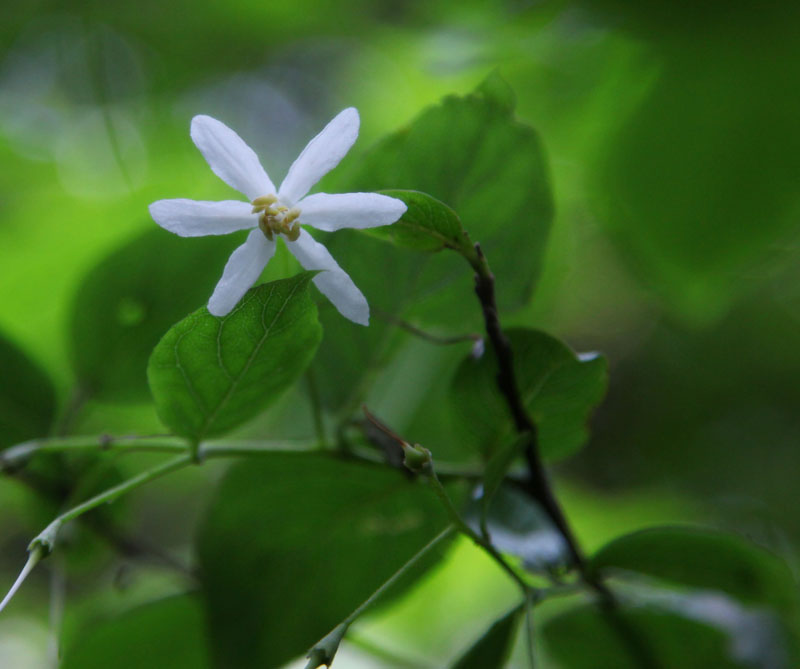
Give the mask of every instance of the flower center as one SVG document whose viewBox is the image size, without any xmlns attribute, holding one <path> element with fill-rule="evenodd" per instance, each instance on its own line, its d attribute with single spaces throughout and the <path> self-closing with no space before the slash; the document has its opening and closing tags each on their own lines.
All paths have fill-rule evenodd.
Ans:
<svg viewBox="0 0 800 669">
<path fill-rule="evenodd" d="M 301 212 L 296 208 L 291 208 L 278 204 L 278 198 L 274 195 L 259 196 L 252 202 L 253 208 L 253 213 L 260 213 L 258 226 L 269 240 L 273 242 L 275 234 L 284 234 L 288 241 L 296 241 L 300 234 L 300 226 L 297 220 Z"/>
</svg>

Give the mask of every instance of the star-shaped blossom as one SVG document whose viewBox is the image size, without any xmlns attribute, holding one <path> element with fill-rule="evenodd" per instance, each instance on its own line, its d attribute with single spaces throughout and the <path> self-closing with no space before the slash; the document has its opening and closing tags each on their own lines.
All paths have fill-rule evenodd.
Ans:
<svg viewBox="0 0 800 669">
<path fill-rule="evenodd" d="M 313 279 L 316 286 L 346 318 L 363 325 L 368 325 L 369 308 L 365 297 L 324 246 L 315 240 L 301 225 L 308 225 L 324 231 L 334 231 L 343 228 L 361 229 L 390 224 L 400 219 L 407 206 L 398 199 L 374 193 L 323 194 L 306 195 L 315 183 L 338 164 L 357 139 L 360 119 L 355 108 L 348 108 L 337 115 L 305 148 L 290 168 L 280 187 L 276 189 L 254 152 L 236 133 L 218 120 L 204 115 L 193 117 L 190 135 L 215 174 L 246 197 L 247 201 L 228 200 L 217 202 L 171 199 L 154 202 L 149 209 L 154 220 L 165 229 L 184 237 L 225 234 L 252 228 L 245 242 L 232 253 L 208 304 L 208 311 L 217 317 L 228 314 L 257 279 L 276 250 L 276 236 L 283 236 L 287 247 L 306 270 L 323 270 Z"/>
</svg>

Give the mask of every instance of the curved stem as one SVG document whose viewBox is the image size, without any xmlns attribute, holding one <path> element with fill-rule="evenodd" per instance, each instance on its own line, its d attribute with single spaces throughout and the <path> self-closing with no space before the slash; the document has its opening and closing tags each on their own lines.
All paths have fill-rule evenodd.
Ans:
<svg viewBox="0 0 800 669">
<path fill-rule="evenodd" d="M 186 441 L 178 437 L 166 436 L 124 436 L 114 437 L 107 435 L 56 437 L 32 440 L 14 445 L 0 452 L 0 471 L 13 470 L 23 465 L 36 453 L 64 452 L 90 450 L 141 451 L 172 453 L 182 453 L 187 451 Z"/>
<path fill-rule="evenodd" d="M 429 482 L 445 508 L 454 526 L 462 533 L 468 537 L 488 554 L 512 579 L 520 588 L 525 598 L 529 597 L 534 588 L 525 582 L 516 571 L 503 557 L 491 543 L 473 530 L 461 517 L 433 468 L 432 463 L 428 475 Z"/>
<path fill-rule="evenodd" d="M 141 452 L 186 454 L 190 452 L 189 444 L 183 438 L 171 436 L 123 436 L 93 435 L 72 437 L 37 439 L 11 446 L 0 453 L 0 472 L 13 472 L 23 466 L 35 453 L 56 452 L 76 452 L 96 450 L 122 452 Z M 290 441 L 255 440 L 214 440 L 199 443 L 198 456 L 200 460 L 267 455 L 278 453 L 316 453 L 335 458 L 352 459 L 368 464 L 386 466 L 385 460 L 372 450 L 353 447 L 346 452 L 335 450 L 320 450 L 316 440 Z M 438 463 L 437 470 L 442 478 L 455 478 L 475 480 L 482 478 L 482 471 L 476 467 L 459 463 Z"/>
<path fill-rule="evenodd" d="M 533 617 L 532 610 L 535 602 L 533 597 L 528 597 L 524 604 L 525 608 L 524 613 L 525 639 L 525 646 L 528 663 L 530 669 L 535 669 L 535 665 L 534 628 Z"/>
<path fill-rule="evenodd" d="M 177 470 L 194 462 L 193 456 L 189 454 L 184 454 L 143 472 L 136 476 L 95 496 L 59 515 L 41 532 L 32 540 L 28 547 L 29 557 L 23 569 L 6 596 L 0 603 L 0 612 L 6 606 L 37 563 L 52 552 L 55 546 L 59 530 L 66 523 L 77 518 L 101 505 L 112 502 L 120 496 L 155 479 Z"/>
<path fill-rule="evenodd" d="M 452 526 L 448 526 L 420 550 L 329 633 L 312 647 L 307 656 L 309 660 L 306 669 L 315 669 L 321 665 L 330 666 L 340 643 L 350 625 L 368 608 L 376 601 L 419 561 L 429 552 L 452 534 L 456 528 Z"/>
<path fill-rule="evenodd" d="M 319 449 L 324 449 L 328 447 L 328 442 L 323 419 L 323 411 L 321 398 L 313 366 L 309 366 L 305 373 L 311 407 L 313 421 Z"/>
<path fill-rule="evenodd" d="M 0 601 L 0 612 L 5 608 L 36 565 L 46 554 L 43 548 L 39 547 L 30 552 L 26 563 L 15 581 L 2 601 Z"/>
<path fill-rule="evenodd" d="M 495 295 L 495 279 L 479 244 L 475 244 L 475 255 L 467 258 L 475 271 L 475 291 L 482 308 L 486 331 L 498 364 L 497 386 L 507 405 L 518 433 L 531 435 L 526 441 L 524 455 L 528 469 L 528 479 L 526 487 L 528 494 L 538 502 L 554 523 L 566 541 L 572 559 L 579 571 L 585 573 L 585 560 L 565 516 L 553 494 L 543 466 L 538 447 L 538 430 L 525 409 L 520 393 L 514 369 L 512 348 L 501 327 Z"/>
<path fill-rule="evenodd" d="M 481 335 L 474 333 L 470 333 L 453 336 L 442 336 L 427 332 L 374 306 L 372 306 L 371 311 L 376 317 L 400 328 L 419 338 L 434 344 L 443 345 L 448 345 L 470 341 L 474 344 L 481 339 Z"/>
<path fill-rule="evenodd" d="M 95 496 L 57 516 L 30 544 L 29 551 L 33 551 L 41 547 L 47 555 L 54 548 L 59 530 L 66 523 L 77 518 L 101 505 L 112 502 L 122 495 L 155 479 L 177 470 L 192 463 L 193 459 L 192 454 L 185 454 L 147 470 L 134 477 Z"/>
</svg>

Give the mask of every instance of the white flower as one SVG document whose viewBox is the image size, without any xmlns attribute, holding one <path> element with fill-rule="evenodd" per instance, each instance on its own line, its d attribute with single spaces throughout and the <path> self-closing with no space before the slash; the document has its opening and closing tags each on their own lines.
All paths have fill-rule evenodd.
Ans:
<svg viewBox="0 0 800 669">
<path fill-rule="evenodd" d="M 399 219 L 407 207 L 401 200 L 374 193 L 318 194 L 306 196 L 311 187 L 323 176 L 337 165 L 357 139 L 360 119 L 355 108 L 348 108 L 337 115 L 305 148 L 290 168 L 279 189 L 275 187 L 253 151 L 235 132 L 219 121 L 207 116 L 195 116 L 191 125 L 191 137 L 216 175 L 246 196 L 248 200 L 211 202 L 182 199 L 160 200 L 150 205 L 149 210 L 154 220 L 165 229 L 184 237 L 225 234 L 252 228 L 247 240 L 232 253 L 208 304 L 208 311 L 217 317 L 228 314 L 257 279 L 276 250 L 275 236 L 282 235 L 289 249 L 306 270 L 323 270 L 313 279 L 318 288 L 346 318 L 363 325 L 368 325 L 369 308 L 365 297 L 322 245 L 299 225 L 305 224 L 327 232 L 349 227 L 360 229 L 390 224 Z"/>
</svg>

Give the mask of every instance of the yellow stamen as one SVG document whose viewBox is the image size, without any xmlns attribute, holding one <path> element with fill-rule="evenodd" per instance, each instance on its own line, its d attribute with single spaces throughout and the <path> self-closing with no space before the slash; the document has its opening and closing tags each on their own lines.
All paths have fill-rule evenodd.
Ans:
<svg viewBox="0 0 800 669">
<path fill-rule="evenodd" d="M 255 198 L 252 202 L 253 208 L 251 213 L 258 213 L 259 211 L 263 211 L 269 208 L 273 204 L 277 201 L 277 197 L 271 194 L 271 195 L 262 196 Z"/>
<path fill-rule="evenodd" d="M 297 220 L 302 212 L 296 208 L 289 208 L 283 205 L 272 206 L 278 202 L 278 198 L 274 195 L 267 195 L 253 199 L 253 213 L 260 213 L 258 220 L 259 227 L 269 240 L 273 242 L 275 234 L 284 234 L 288 241 L 296 241 L 299 237 L 301 229 Z"/>
<path fill-rule="evenodd" d="M 300 232 L 300 227 L 298 222 L 295 222 L 285 233 L 288 240 L 291 241 L 295 241 L 299 238 Z"/>
</svg>

